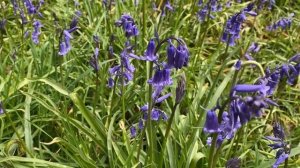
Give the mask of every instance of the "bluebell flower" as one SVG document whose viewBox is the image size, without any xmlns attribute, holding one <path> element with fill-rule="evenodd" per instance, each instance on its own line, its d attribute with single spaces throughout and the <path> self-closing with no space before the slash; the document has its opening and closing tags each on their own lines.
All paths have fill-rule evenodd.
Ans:
<svg viewBox="0 0 300 168">
<path fill-rule="evenodd" d="M 203 0 L 199 0 L 198 2 L 198 6 L 201 6 L 203 4 Z"/>
<path fill-rule="evenodd" d="M 269 146 L 274 150 L 278 149 L 276 153 L 275 159 L 276 157 L 276 161 L 273 165 L 273 168 L 276 168 L 287 159 L 288 159 L 290 151 L 290 150 L 287 143 L 285 141 L 285 135 L 283 127 L 278 123 L 276 121 L 273 126 L 273 133 L 274 137 L 268 136 L 265 138 L 274 142 L 274 144 L 270 144 Z"/>
<path fill-rule="evenodd" d="M 7 19 L 3 19 L 1 20 L 0 21 L 0 31 L 3 30 L 5 30 L 6 20 Z"/>
<path fill-rule="evenodd" d="M 169 68 L 173 68 L 175 63 L 175 61 L 176 49 L 174 45 L 169 41 L 169 44 L 167 48 L 167 67 Z"/>
<path fill-rule="evenodd" d="M 32 33 L 32 39 L 35 44 L 38 44 L 39 42 L 39 38 L 38 40 L 40 33 L 41 35 L 40 29 L 42 26 L 43 25 L 39 22 L 41 21 L 35 20 L 33 24 L 34 28 L 34 31 Z"/>
<path fill-rule="evenodd" d="M 140 130 L 141 128 L 141 131 L 144 127 L 144 121 L 141 119 L 139 119 L 139 121 L 138 126 Z"/>
<path fill-rule="evenodd" d="M 1 100 L 0 102 L 0 115 L 3 114 L 4 114 L 4 110 Z"/>
<path fill-rule="evenodd" d="M 163 70 L 157 69 L 153 77 L 154 78 L 149 79 L 148 82 L 150 84 L 155 87 L 162 86 L 172 85 L 173 81 L 170 76 L 171 71 L 169 70 L 171 69 L 161 69 Z"/>
<path fill-rule="evenodd" d="M 155 121 L 159 121 L 157 120 L 161 119 L 165 121 L 169 118 L 168 117 L 166 113 L 161 110 L 157 108 L 153 108 L 151 111 L 151 120 Z M 146 120 L 148 119 L 148 105 L 145 105 L 141 107 L 140 110 L 142 111 L 143 115 L 143 119 Z"/>
<path fill-rule="evenodd" d="M 130 129 L 131 138 L 132 138 L 136 137 L 137 133 L 136 134 L 136 129 L 133 125 Z"/>
<path fill-rule="evenodd" d="M 218 1 L 219 0 L 210 0 L 197 12 L 198 20 L 202 22 L 203 22 L 209 13 L 209 9 L 210 11 L 210 16 L 208 17 L 213 18 L 214 18 L 214 15 L 213 17 L 212 12 L 217 12 L 222 10 L 222 6 L 221 5 Z M 202 6 L 203 5 L 203 1 L 201 0 L 198 2 L 198 6 Z"/>
<path fill-rule="evenodd" d="M 159 11 L 159 10 L 156 5 L 155 1 L 152 1 L 151 6 L 152 4 L 152 9 L 155 11 Z"/>
<path fill-rule="evenodd" d="M 290 27 L 292 22 L 292 18 L 294 14 L 291 14 L 290 16 L 286 18 L 282 18 L 266 28 L 268 29 L 266 30 L 270 31 L 274 31 L 280 28 L 283 30 L 288 28 Z"/>
<path fill-rule="evenodd" d="M 159 58 L 155 55 L 157 54 L 155 52 L 156 48 L 154 39 L 151 39 L 148 44 L 147 49 L 144 54 L 144 58 L 142 59 L 149 61 L 155 61 Z"/>
<path fill-rule="evenodd" d="M 269 10 L 273 9 L 272 8 L 275 4 L 275 0 L 262 0 L 258 1 L 258 5 L 257 8 L 258 10 L 262 10 L 264 6 L 266 6 L 267 5 Z"/>
<path fill-rule="evenodd" d="M 109 77 L 107 86 L 110 88 L 112 88 L 114 85 L 114 81 L 112 77 Z"/>
<path fill-rule="evenodd" d="M 19 8 L 18 4 L 16 0 L 11 0 L 12 6 L 13 4 L 14 15 L 16 15 L 16 14 L 19 9 Z"/>
<path fill-rule="evenodd" d="M 36 7 L 32 4 L 31 0 L 24 0 L 25 7 L 26 7 L 29 14 L 33 14 L 37 13 Z"/>
<path fill-rule="evenodd" d="M 59 52 L 58 54 L 62 56 L 66 55 L 71 49 L 71 45 L 70 40 L 73 38 L 68 30 L 64 30 L 63 33 L 63 37 L 65 38 L 61 39 Z"/>
<path fill-rule="evenodd" d="M 154 108 L 151 113 L 151 119 L 155 121 L 158 121 L 160 116 L 160 111 L 159 110 Z"/>
<path fill-rule="evenodd" d="M 233 158 L 229 159 L 226 163 L 226 164 L 225 168 L 240 168 L 241 162 L 242 161 L 238 158 Z"/>
<path fill-rule="evenodd" d="M 171 5 L 170 0 L 167 0 L 165 4 L 165 8 L 169 10 L 169 11 L 173 11 L 174 9 Z"/>
<path fill-rule="evenodd" d="M 240 70 L 242 65 L 242 63 L 240 59 L 234 64 L 234 68 L 237 70 Z"/>
<path fill-rule="evenodd" d="M 263 84 L 259 85 L 243 84 L 238 84 L 234 86 L 232 90 L 233 92 L 231 93 L 235 94 L 237 92 L 245 93 L 254 92 L 259 92 L 263 95 L 267 95 L 267 91 L 271 88 L 270 87 Z"/>
<path fill-rule="evenodd" d="M 250 11 L 253 9 L 253 5 L 251 2 L 249 5 L 238 13 L 237 13 L 230 17 L 226 23 L 223 34 L 221 40 L 221 41 L 229 44 L 229 46 L 234 46 L 235 44 L 235 40 L 240 38 L 239 32 L 240 33 L 243 22 L 246 20 L 246 14 L 254 15 L 254 13 Z"/>
<path fill-rule="evenodd" d="M 129 81 L 131 81 L 133 78 L 133 74 L 135 70 L 134 66 L 130 63 L 129 55 L 131 54 L 131 49 L 130 47 L 126 47 L 120 54 L 121 60 L 119 65 L 116 65 L 109 69 L 110 77 L 108 81 L 108 86 L 110 87 L 114 86 L 112 85 L 114 82 L 113 77 L 115 77 L 115 76 L 119 78 L 121 82 L 123 81 L 122 85 L 127 85 Z"/>
<path fill-rule="evenodd" d="M 137 26 L 136 26 L 134 21 L 132 17 L 128 14 L 123 14 L 120 19 L 115 22 L 115 25 L 119 27 L 122 27 L 125 33 L 125 36 L 128 38 L 133 36 L 137 36 L 139 33 Z"/>
<path fill-rule="evenodd" d="M 180 69 L 184 66 L 187 66 L 189 59 L 189 52 L 186 46 L 182 45 L 178 45 L 176 49 L 176 53 L 174 59 L 174 66 L 176 69 Z"/>
<path fill-rule="evenodd" d="M 99 71 L 98 57 L 99 53 L 99 49 L 100 48 L 96 47 L 93 55 L 91 59 L 90 60 L 90 64 L 96 73 L 97 72 Z"/>
<path fill-rule="evenodd" d="M 245 54 L 245 58 L 248 60 L 254 60 L 254 58 L 252 56 L 253 53 L 257 53 L 260 49 L 260 45 L 259 47 L 258 43 L 254 43 L 254 41 L 247 50 Z"/>
<path fill-rule="evenodd" d="M 218 118 L 215 112 L 215 110 L 208 110 L 206 115 L 206 119 L 205 124 L 203 130 L 206 133 L 216 133 L 220 132 L 218 120 Z"/>
<path fill-rule="evenodd" d="M 79 16 L 75 16 L 70 24 L 70 25 L 69 29 L 63 30 L 62 35 L 62 37 L 60 39 L 60 47 L 59 52 L 58 54 L 62 56 L 65 56 L 71 49 L 71 44 L 70 40 L 73 38 L 71 34 L 72 33 L 78 29 L 77 25 L 78 21 L 79 20 L 77 20 Z"/>
<path fill-rule="evenodd" d="M 21 24 L 24 25 L 28 23 L 28 21 L 25 15 L 23 10 L 21 8 L 19 11 L 21 19 Z"/>
<path fill-rule="evenodd" d="M 296 54 L 289 59 L 288 62 L 291 62 L 300 63 L 300 53 L 298 53 Z"/>
</svg>

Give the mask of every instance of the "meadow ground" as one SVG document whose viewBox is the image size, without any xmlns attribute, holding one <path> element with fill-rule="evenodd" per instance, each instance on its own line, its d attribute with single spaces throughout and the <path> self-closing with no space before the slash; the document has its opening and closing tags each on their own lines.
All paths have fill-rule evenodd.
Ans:
<svg viewBox="0 0 300 168">
<path fill-rule="evenodd" d="M 300 0 L 294 0 L 198 0 L 80 0 L 76 1 L 68 0 L 3 0 L 0 5 L 0 161 L 0 167 L 81 167 L 85 168 L 100 167 L 220 167 L 235 168 L 300 167 L 300 130 L 298 126 L 300 121 L 300 19 Z"/>
</svg>

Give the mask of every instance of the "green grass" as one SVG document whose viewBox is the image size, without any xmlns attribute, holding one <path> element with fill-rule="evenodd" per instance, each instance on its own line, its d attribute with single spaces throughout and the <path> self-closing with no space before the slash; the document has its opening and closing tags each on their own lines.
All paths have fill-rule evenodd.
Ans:
<svg viewBox="0 0 300 168">
<path fill-rule="evenodd" d="M 215 18 L 202 23 L 197 20 L 196 13 L 199 9 L 196 0 L 171 1 L 175 12 L 167 12 L 165 17 L 160 17 L 160 12 L 153 11 L 150 0 L 139 1 L 138 7 L 134 5 L 134 0 L 116 0 L 110 8 L 105 8 L 101 1 L 81 1 L 76 8 L 73 1 L 55 0 L 57 1 L 46 1 L 40 11 L 44 17 L 32 16 L 28 17 L 29 23 L 22 27 L 19 15 L 14 15 L 12 4 L 8 1 L 2 2 L 0 18 L 6 18 L 5 30 L 0 30 L 0 97 L 5 113 L 0 116 L 0 167 L 160 167 L 158 161 L 162 160 L 161 167 L 208 167 L 210 148 L 206 143 L 207 135 L 202 132 L 207 110 L 212 108 L 218 103 L 224 103 L 229 96 L 231 87 L 236 83 L 244 83 L 253 84 L 262 74 L 260 69 L 247 65 L 238 73 L 232 67 L 234 61 L 243 56 L 251 42 L 258 42 L 262 49 L 253 56 L 258 64 L 264 69 L 268 67 L 272 68 L 284 63 L 292 56 L 300 51 L 299 27 L 300 4 L 298 0 L 277 1 L 276 6 L 271 10 L 263 9 L 257 17 L 248 17 L 241 32 L 241 37 L 235 46 L 226 48 L 226 44 L 219 41 L 226 21 L 230 16 L 245 7 L 247 3 L 238 4 L 234 3 L 231 8 L 223 7 L 223 11 L 214 13 Z M 126 86 L 107 87 L 107 81 L 109 77 L 108 68 L 120 62 L 120 54 L 123 49 L 126 39 L 122 30 L 113 24 L 124 13 L 129 13 L 135 20 L 140 33 L 133 41 L 135 54 L 143 55 L 149 40 L 154 37 L 156 29 L 161 40 L 171 36 L 183 38 L 189 49 L 190 57 L 188 66 L 172 73 L 174 84 L 166 88 L 164 93 L 171 92 L 172 96 L 161 104 L 160 108 L 170 116 L 175 103 L 176 83 L 182 73 L 186 75 L 186 92 L 182 102 L 177 107 L 167 140 L 163 140 L 167 127 L 167 121 L 150 122 L 145 132 L 138 131 L 135 138 L 130 138 L 130 127 L 137 124 L 142 115 L 140 108 L 148 102 L 151 93 L 147 80 L 153 75 L 151 64 L 136 60 L 131 60 L 135 68 L 134 79 Z M 299 167 L 300 162 L 299 155 L 300 131 L 298 127 L 300 120 L 300 79 L 295 86 L 281 85 L 272 98 L 280 105 L 265 110 L 261 118 L 253 119 L 239 130 L 231 141 L 224 141 L 215 162 L 216 167 L 224 167 L 227 160 L 233 157 L 240 157 L 243 168 L 271 167 L 274 162 L 275 154 L 267 145 L 271 143 L 262 137 L 272 135 L 272 123 L 277 120 L 284 126 L 291 149 L 288 167 Z M 60 32 L 68 27 L 77 9 L 83 13 L 78 22 L 79 29 L 72 34 L 72 50 L 64 57 L 58 56 Z M 266 27 L 283 17 L 287 17 L 291 12 L 295 13 L 290 29 L 271 32 L 266 31 Z M 98 35 L 100 40 L 99 57 L 100 71 L 96 74 L 88 63 L 94 51 L 93 35 Z M 24 38 L 25 31 L 33 32 L 32 17 L 40 20 L 43 25 L 39 44 L 33 44 L 30 34 Z M 160 60 L 166 60 L 165 44 L 159 52 Z M 109 56 L 108 48 L 112 44 L 115 54 L 113 58 Z M 53 13 L 57 16 L 58 22 L 54 22 Z M 161 151 L 164 142 L 166 142 L 165 151 Z M 12 58 L 14 51 L 16 59 Z M 114 40 L 110 40 L 113 34 Z"/>
</svg>

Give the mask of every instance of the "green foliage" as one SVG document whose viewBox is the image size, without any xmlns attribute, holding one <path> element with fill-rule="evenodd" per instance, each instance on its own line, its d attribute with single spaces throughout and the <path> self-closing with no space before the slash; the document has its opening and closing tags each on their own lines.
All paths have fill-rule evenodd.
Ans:
<svg viewBox="0 0 300 168">
<path fill-rule="evenodd" d="M 5 113 L 0 116 L 0 167 L 142 167 L 156 167 L 162 157 L 162 167 L 208 167 L 210 148 L 206 143 L 207 136 L 202 132 L 206 111 L 219 103 L 227 102 L 231 87 L 236 83 L 252 83 L 263 74 L 261 70 L 247 65 L 237 74 L 231 64 L 243 56 L 251 42 L 258 42 L 261 46 L 260 52 L 254 55 L 257 64 L 265 69 L 287 62 L 288 58 L 300 51 L 299 25 L 300 1 L 278 1 L 272 10 L 263 9 L 257 17 L 249 17 L 243 25 L 240 38 L 235 47 L 228 47 L 219 41 L 226 21 L 233 14 L 246 6 L 248 2 L 239 4 L 235 3 L 231 7 L 215 13 L 215 18 L 201 23 L 197 18 L 196 13 L 200 8 L 195 0 L 171 0 L 174 10 L 161 17 L 161 12 L 152 10 L 152 0 L 142 0 L 136 7 L 133 0 L 113 0 L 111 6 L 105 7 L 103 1 L 87 0 L 79 1 L 79 6 L 75 6 L 73 1 L 55 0 L 57 1 L 45 1 L 40 10 L 43 17 L 35 16 L 43 25 L 39 39 L 40 43 L 34 44 L 31 38 L 33 18 L 28 16 L 29 23 L 23 26 L 19 15 L 14 15 L 12 4 L 8 1 L 1 2 L 0 20 L 5 18 L 7 20 L 4 31 L 0 29 L 0 97 Z M 147 81 L 152 73 L 150 64 L 137 60 L 132 61 L 136 69 L 133 81 L 122 87 L 118 85 L 112 88 L 107 88 L 108 71 L 111 66 L 118 63 L 126 38 L 123 31 L 113 24 L 124 13 L 129 13 L 135 20 L 141 34 L 133 40 L 135 55 L 143 55 L 149 40 L 154 37 L 157 29 L 160 40 L 172 36 L 181 37 L 186 43 L 190 52 L 190 58 L 188 66 L 172 74 L 175 83 L 166 90 L 174 95 L 159 106 L 170 116 L 173 109 L 175 113 L 167 140 L 163 141 L 168 122 L 160 121 L 149 124 L 150 131 L 137 130 L 137 137 L 131 138 L 130 127 L 137 124 L 142 115 L 140 108 L 148 102 L 150 94 Z M 299 157 L 300 130 L 298 126 L 300 121 L 300 79 L 295 86 L 282 85 L 273 97 L 280 106 L 266 110 L 261 118 L 253 119 L 239 130 L 232 140 L 224 142 L 216 160 L 216 167 L 224 167 L 228 158 L 239 157 L 242 161 L 242 167 L 270 167 L 274 162 L 275 152 L 268 147 L 269 142 L 263 138 L 272 134 L 272 123 L 278 120 L 284 125 L 291 149 L 288 165 L 295 168 L 300 164 Z M 71 51 L 64 57 L 58 55 L 61 30 L 68 28 L 76 10 L 80 10 L 83 15 L 79 17 L 78 29 L 73 35 Z M 266 27 L 282 17 L 287 17 L 291 12 L 295 13 L 290 29 L 271 32 L 266 31 Z M 174 110 L 176 81 L 183 72 L 186 77 L 186 92 L 182 102 Z M 99 58 L 100 69 L 97 73 L 89 66 L 89 61 L 94 51 L 93 35 L 99 35 Z M 159 59 L 166 60 L 166 53 L 162 48 Z M 114 48 L 114 56 L 110 57 L 108 49 L 110 45 Z M 165 152 L 160 151 L 164 141 L 166 145 Z M 25 31 L 29 31 L 28 37 L 25 37 Z M 54 15 L 59 19 L 55 22 Z M 37 5 L 38 0 L 32 0 Z M 157 4 L 164 2 L 156 0 Z M 112 34 L 116 40 L 111 40 Z"/>
</svg>

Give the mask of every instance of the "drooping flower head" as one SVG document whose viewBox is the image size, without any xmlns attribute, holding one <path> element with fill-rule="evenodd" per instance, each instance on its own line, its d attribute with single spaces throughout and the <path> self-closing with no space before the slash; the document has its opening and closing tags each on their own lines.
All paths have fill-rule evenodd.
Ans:
<svg viewBox="0 0 300 168">
<path fill-rule="evenodd" d="M 98 57 L 99 53 L 99 48 L 96 47 L 93 55 L 90 60 L 90 64 L 96 73 L 97 72 L 99 71 Z"/>
<path fill-rule="evenodd" d="M 148 61 L 155 61 L 159 58 L 154 54 L 156 54 L 155 51 L 156 48 L 154 39 L 151 39 L 148 44 L 147 49 L 144 54 L 144 59 Z"/>
<path fill-rule="evenodd" d="M 137 133 L 136 132 L 136 127 L 132 126 L 130 129 L 131 138 L 132 138 L 136 137 Z"/>
<path fill-rule="evenodd" d="M 163 86 L 171 85 L 173 82 L 173 81 L 170 76 L 171 72 L 171 70 L 169 69 L 161 69 L 163 70 L 158 69 L 158 71 L 157 69 L 153 77 L 153 78 L 148 80 L 148 83 L 156 87 Z"/>
<path fill-rule="evenodd" d="M 205 124 L 203 130 L 206 133 L 216 133 L 220 132 L 219 124 L 218 122 L 218 118 L 216 114 L 215 110 L 211 110 L 207 111 Z"/>
</svg>

